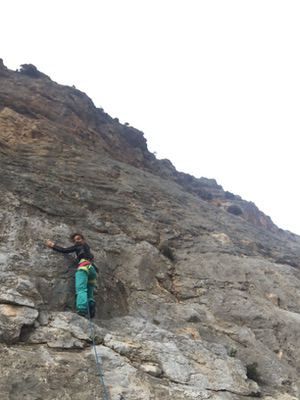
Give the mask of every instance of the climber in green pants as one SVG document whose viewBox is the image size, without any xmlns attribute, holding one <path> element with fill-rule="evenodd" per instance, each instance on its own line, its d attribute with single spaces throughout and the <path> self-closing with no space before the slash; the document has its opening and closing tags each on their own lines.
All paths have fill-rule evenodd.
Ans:
<svg viewBox="0 0 300 400">
<path fill-rule="evenodd" d="M 53 241 L 49 240 L 46 241 L 46 245 L 56 251 L 63 253 L 70 253 L 75 252 L 77 257 L 78 264 L 75 276 L 76 304 L 76 310 L 79 315 L 94 317 L 96 310 L 94 296 L 94 289 L 96 285 L 97 275 L 97 268 L 93 263 L 94 257 L 90 250 L 89 246 L 86 242 L 83 235 L 80 233 L 73 233 L 70 238 L 74 245 L 68 248 L 64 248 L 56 245 Z"/>
<path fill-rule="evenodd" d="M 78 266 L 75 276 L 76 302 L 76 308 L 78 313 L 85 316 L 87 309 L 87 304 L 89 304 L 89 311 L 93 319 L 93 317 L 95 312 L 94 288 L 96 284 L 97 274 L 94 266 L 86 259 L 81 259 Z"/>
</svg>

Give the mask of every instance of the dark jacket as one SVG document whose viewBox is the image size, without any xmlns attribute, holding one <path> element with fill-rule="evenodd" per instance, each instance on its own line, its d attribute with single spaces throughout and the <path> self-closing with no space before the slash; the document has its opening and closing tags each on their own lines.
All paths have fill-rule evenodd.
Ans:
<svg viewBox="0 0 300 400">
<path fill-rule="evenodd" d="M 85 259 L 92 262 L 94 258 L 93 254 L 91 253 L 89 245 L 86 243 L 82 245 L 74 245 L 70 247 L 66 248 L 61 247 L 56 245 L 54 245 L 52 249 L 58 252 L 63 253 L 71 253 L 75 252 L 77 257 L 77 259 L 78 263 L 81 259 Z"/>
</svg>

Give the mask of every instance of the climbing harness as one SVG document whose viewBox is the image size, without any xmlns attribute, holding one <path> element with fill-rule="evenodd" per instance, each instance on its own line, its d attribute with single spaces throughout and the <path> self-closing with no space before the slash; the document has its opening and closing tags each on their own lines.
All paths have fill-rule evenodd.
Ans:
<svg viewBox="0 0 300 400">
<path fill-rule="evenodd" d="M 98 374 L 101 386 L 103 387 L 103 396 L 104 400 L 111 400 L 111 399 L 108 388 L 106 387 L 104 379 L 104 374 L 101 365 L 101 359 L 97 352 L 95 341 L 95 333 L 93 324 L 91 320 L 89 308 L 88 306 L 88 315 L 90 331 L 90 334 L 94 351 L 95 358 L 97 370 L 98 370 Z"/>
<path fill-rule="evenodd" d="M 87 273 L 89 273 L 89 271 L 93 266 L 95 270 L 96 269 L 94 265 L 89 261 L 85 259 L 81 259 L 78 265 L 77 270 L 83 270 Z M 95 279 L 90 279 L 89 278 L 88 283 L 92 285 L 96 285 L 97 280 Z"/>
<path fill-rule="evenodd" d="M 78 265 L 77 269 L 80 269 L 86 271 L 87 273 L 92 266 L 91 262 L 85 259 L 81 259 Z"/>
</svg>

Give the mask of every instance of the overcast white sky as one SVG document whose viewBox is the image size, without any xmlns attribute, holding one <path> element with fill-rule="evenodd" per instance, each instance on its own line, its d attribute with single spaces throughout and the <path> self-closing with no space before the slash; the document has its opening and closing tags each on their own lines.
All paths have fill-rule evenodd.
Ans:
<svg viewBox="0 0 300 400">
<path fill-rule="evenodd" d="M 0 57 L 10 69 L 17 69 L 22 63 L 32 63 L 58 83 L 73 85 L 87 93 L 98 107 L 102 107 L 111 115 L 143 131 L 151 151 L 156 151 L 157 157 L 170 159 L 177 169 L 200 177 L 215 178 L 223 188 L 252 201 L 280 227 L 300 234 L 299 132 L 300 128 L 300 2 L 291 0 L 90 0 L 81 1 L 60 0 L 11 0 L 1 4 L 0 25 Z"/>
</svg>

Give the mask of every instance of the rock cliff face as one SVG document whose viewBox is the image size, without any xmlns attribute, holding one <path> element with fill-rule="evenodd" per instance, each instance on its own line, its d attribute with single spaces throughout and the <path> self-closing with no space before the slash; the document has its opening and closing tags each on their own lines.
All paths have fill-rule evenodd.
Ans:
<svg viewBox="0 0 300 400">
<path fill-rule="evenodd" d="M 255 205 L 223 190 L 214 180 L 198 179 L 177 171 L 168 160 L 157 160 L 148 150 L 143 134 L 130 126 L 124 126 L 96 107 L 85 94 L 73 88 L 59 85 L 30 65 L 24 65 L 19 72 L 9 71 L 1 61 L 0 66 L 0 217 L 0 383 L 1 399 L 64 399 L 104 399 L 92 352 L 88 321 L 74 313 L 74 259 L 50 251 L 42 242 L 47 237 L 67 246 L 69 233 L 80 230 L 85 234 L 96 256 L 100 272 L 96 297 L 98 306 L 94 327 L 98 354 L 101 358 L 106 381 L 112 400 L 189 399 L 236 400 L 258 397 L 268 400 L 292 400 L 300 397 L 300 313 L 300 237 L 277 228 Z"/>
</svg>

